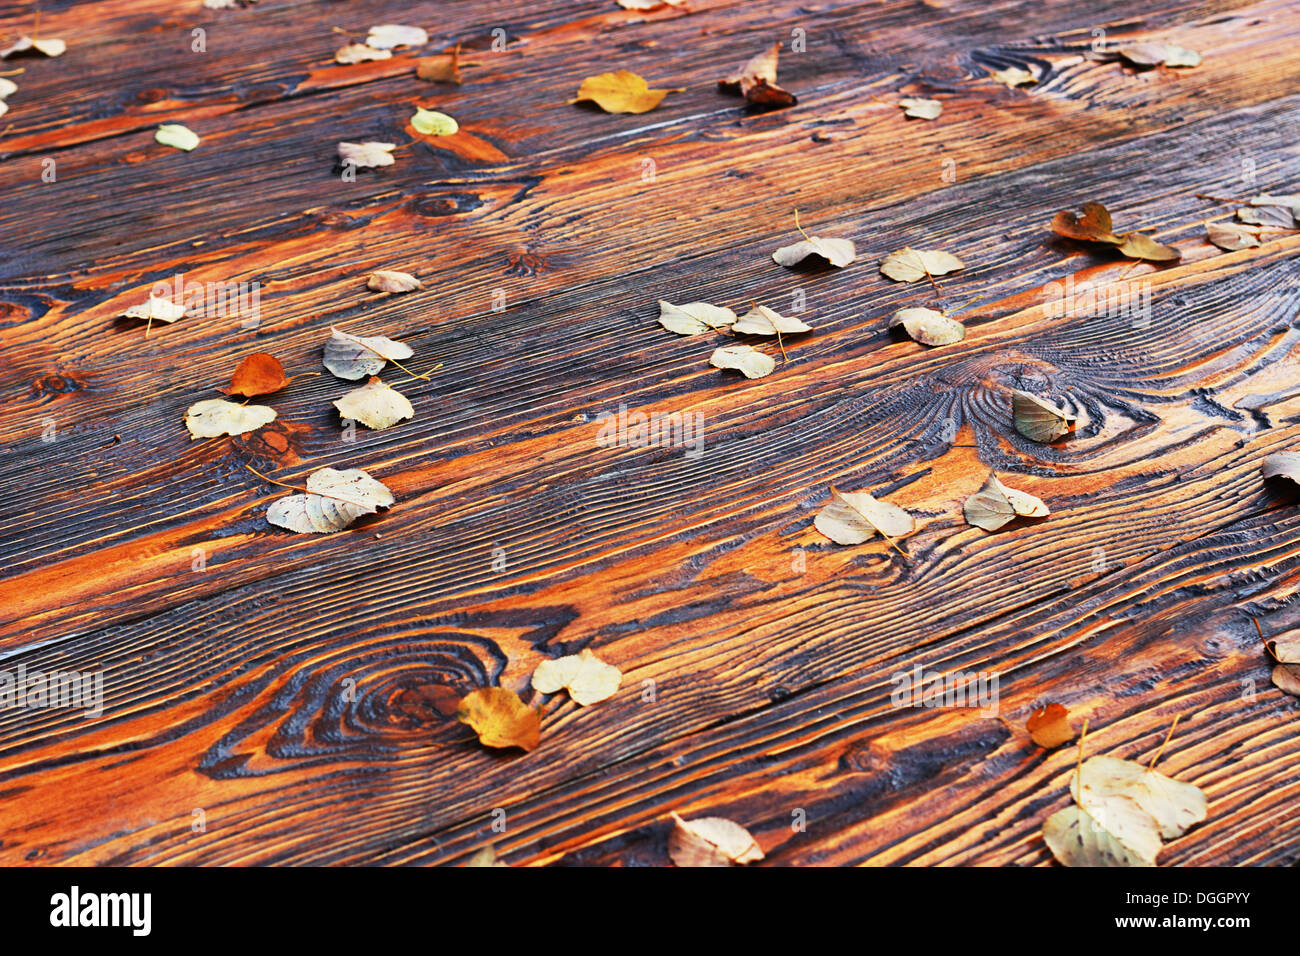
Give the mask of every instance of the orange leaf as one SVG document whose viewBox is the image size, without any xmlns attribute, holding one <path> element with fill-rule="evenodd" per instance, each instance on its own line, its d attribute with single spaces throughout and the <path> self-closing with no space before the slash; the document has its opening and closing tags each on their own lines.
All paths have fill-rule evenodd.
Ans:
<svg viewBox="0 0 1300 956">
<path fill-rule="evenodd" d="M 497 748 L 518 747 L 530 751 L 538 746 L 540 739 L 540 717 L 538 711 L 524 704 L 516 693 L 499 687 L 486 687 L 473 691 L 461 700 L 457 713 L 458 719 L 474 729 L 483 745 Z"/>
<path fill-rule="evenodd" d="M 1075 733 L 1069 724 L 1067 707 L 1053 702 L 1033 712 L 1027 721 L 1026 728 L 1035 744 L 1046 749 L 1053 749 L 1074 739 Z"/>
<path fill-rule="evenodd" d="M 221 390 L 227 394 L 234 394 L 248 397 L 259 396 L 277 391 L 289 383 L 290 379 L 286 378 L 281 362 L 268 353 L 256 352 L 245 357 L 237 368 L 232 378 L 230 386 Z"/>
</svg>

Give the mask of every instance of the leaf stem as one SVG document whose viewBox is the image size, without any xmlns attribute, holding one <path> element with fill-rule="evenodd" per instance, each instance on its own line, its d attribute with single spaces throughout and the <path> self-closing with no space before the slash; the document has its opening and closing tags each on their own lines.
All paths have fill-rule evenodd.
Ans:
<svg viewBox="0 0 1300 956">
<path fill-rule="evenodd" d="M 1148 771 L 1152 770 L 1162 755 L 1182 715 L 1176 715 L 1164 740 L 1156 754 L 1148 765 Z"/>
<path fill-rule="evenodd" d="M 340 496 L 322 492 L 312 491 L 304 487 L 285 483 L 271 478 L 262 474 L 245 463 L 244 467 L 258 477 L 270 483 L 287 489 L 310 495 L 337 500 L 367 509 L 373 508 L 370 505 Z"/>
</svg>

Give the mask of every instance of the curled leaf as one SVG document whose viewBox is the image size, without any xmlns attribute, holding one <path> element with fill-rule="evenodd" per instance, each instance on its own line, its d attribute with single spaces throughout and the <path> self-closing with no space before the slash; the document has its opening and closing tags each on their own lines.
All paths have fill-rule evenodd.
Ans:
<svg viewBox="0 0 1300 956">
<path fill-rule="evenodd" d="M 332 403 L 343 418 L 360 422 L 367 427 L 376 430 L 387 429 L 402 420 L 412 418 L 415 413 L 411 403 L 400 393 L 377 378 L 372 377 L 366 385 L 352 391 Z"/>
<path fill-rule="evenodd" d="M 660 312 L 659 323 L 668 330 L 681 335 L 694 335 L 732 325 L 738 319 L 732 310 L 703 302 L 693 302 L 678 306 L 663 300 L 659 300 Z"/>
<path fill-rule="evenodd" d="M 955 256 L 941 250 L 917 250 L 907 247 L 886 255 L 880 266 L 880 272 L 887 277 L 896 281 L 911 282 L 922 280 L 928 275 L 932 277 L 940 276 L 965 268 L 964 263 Z"/>
<path fill-rule="evenodd" d="M 570 698 L 580 705 L 587 706 L 609 698 L 617 691 L 621 683 L 622 675 L 619 669 L 602 661 L 592 652 L 585 649 L 578 654 L 545 661 L 538 665 L 531 679 L 532 687 L 543 694 L 554 693 L 563 688 L 568 690 Z"/>
<path fill-rule="evenodd" d="M 1069 722 L 1067 708 L 1058 703 L 1052 702 L 1034 711 L 1027 720 L 1026 728 L 1035 744 L 1045 749 L 1053 749 L 1073 740 L 1075 733 Z"/>
<path fill-rule="evenodd" d="M 1167 261 L 1178 260 L 1182 254 L 1177 248 L 1162 244 L 1141 233 L 1129 232 L 1123 236 L 1123 240 L 1119 247 L 1119 252 L 1130 258 L 1153 261 Z"/>
<path fill-rule="evenodd" d="M 0 77 L 0 100 L 3 100 L 19 90 L 17 84 L 5 77 Z"/>
<path fill-rule="evenodd" d="M 405 272 L 386 270 L 377 270 L 369 275 L 367 282 L 367 287 L 373 291 L 397 294 L 422 289 L 422 284 L 419 279 Z"/>
<path fill-rule="evenodd" d="M 337 149 L 340 162 L 362 168 L 381 167 L 393 165 L 395 161 L 392 152 L 398 144 L 382 142 L 367 142 L 361 143 L 339 142 Z"/>
<path fill-rule="evenodd" d="M 1053 403 L 1021 390 L 1012 389 L 1013 394 L 1012 409 L 1014 426 L 1020 434 L 1035 441 L 1047 443 L 1058 439 L 1070 431 L 1076 418 Z"/>
<path fill-rule="evenodd" d="M 811 331 L 811 327 L 796 318 L 784 316 L 765 306 L 755 305 L 750 311 L 736 321 L 731 328 L 734 333 L 765 336 L 784 334 L 796 334 Z"/>
<path fill-rule="evenodd" d="M 421 135 L 448 136 L 456 134 L 459 130 L 459 125 L 455 119 L 444 113 L 418 108 L 410 122 L 412 127 Z"/>
<path fill-rule="evenodd" d="M 735 345 L 716 349 L 710 357 L 710 364 L 717 368 L 738 370 L 747 378 L 752 379 L 764 377 L 775 370 L 775 362 L 772 357 L 747 345 Z"/>
<path fill-rule="evenodd" d="M 756 108 L 781 108 L 795 105 L 798 101 L 793 94 L 777 85 L 777 67 L 781 46 L 780 42 L 775 42 L 771 47 L 750 59 L 740 70 L 720 80 L 718 86 L 721 91 L 743 95 L 750 106 Z"/>
<path fill-rule="evenodd" d="M 967 498 L 964 504 L 964 515 L 967 523 L 987 531 L 994 531 L 1018 517 L 1043 517 L 1049 514 L 1047 506 L 1038 498 L 1027 493 L 1009 488 L 999 481 L 995 473 L 991 472 L 982 489 Z"/>
<path fill-rule="evenodd" d="M 184 151 L 191 151 L 199 145 L 201 139 L 185 126 L 180 124 L 161 124 L 155 134 L 155 138 L 158 143 Z"/>
<path fill-rule="evenodd" d="M 336 51 L 334 58 L 337 63 L 345 65 L 350 65 L 366 61 L 382 60 L 392 58 L 392 52 L 387 49 L 376 49 L 363 43 L 350 43 Z"/>
<path fill-rule="evenodd" d="M 899 506 L 876 499 L 867 492 L 842 493 L 831 487 L 831 500 L 815 515 L 814 526 L 817 531 L 838 544 L 853 545 L 864 543 L 878 533 L 888 540 L 905 536 L 915 530 L 915 521 L 911 515 Z"/>
<path fill-rule="evenodd" d="M 285 377 L 283 367 L 279 360 L 267 353 L 257 351 L 245 357 L 236 368 L 229 386 L 222 390 L 227 394 L 241 395 L 247 397 L 259 396 L 277 391 L 287 385 L 290 380 Z"/>
<path fill-rule="evenodd" d="M 211 399 L 195 403 L 186 410 L 185 424 L 193 439 L 243 434 L 254 430 L 276 419 L 276 412 L 269 407 L 256 405 L 242 405 L 220 399 Z"/>
<path fill-rule="evenodd" d="M 269 523 L 299 533 L 330 533 L 342 530 L 363 516 L 391 506 L 395 500 L 391 492 L 384 484 L 360 469 L 337 470 L 322 467 L 307 479 L 305 494 L 296 494 L 277 499 L 266 512 Z"/>
<path fill-rule="evenodd" d="M 929 346 L 941 346 L 955 343 L 965 338 L 965 327 L 959 322 L 939 312 L 926 308 L 909 308 L 898 311 L 891 317 L 889 325 L 893 328 L 901 325 L 913 340 Z"/>
<path fill-rule="evenodd" d="M 1300 697 L 1300 664 L 1277 664 L 1272 668 L 1271 679 L 1275 686 L 1284 692 L 1293 696 Z"/>
<path fill-rule="evenodd" d="M 1173 44 L 1158 42 L 1139 42 L 1124 47 L 1118 50 L 1118 54 L 1135 66 L 1148 67 L 1163 64 L 1169 67 L 1195 67 L 1201 63 L 1200 53 Z"/>
<path fill-rule="evenodd" d="M 416 74 L 419 79 L 429 82 L 447 83 L 459 85 L 462 81 L 460 70 L 460 46 L 458 42 L 450 53 L 440 54 L 423 58 L 417 61 L 416 68 Z"/>
<path fill-rule="evenodd" d="M 856 260 L 856 250 L 852 241 L 838 238 L 825 239 L 817 237 L 809 237 L 801 241 L 778 249 L 773 254 L 773 260 L 778 264 L 788 268 L 796 266 L 810 256 L 814 255 L 820 257 L 833 266 L 843 268 Z"/>
<path fill-rule="evenodd" d="M 1050 228 L 1059 235 L 1078 240 L 1100 242 L 1116 245 L 1121 245 L 1125 241 L 1113 232 L 1112 219 L 1106 207 L 1098 202 L 1085 202 L 1081 208 L 1084 215 L 1076 217 L 1073 212 L 1066 210 L 1057 213 L 1050 224 Z"/>
<path fill-rule="evenodd" d="M 461 700 L 456 717 L 475 731 L 483 745 L 495 748 L 518 747 L 530 752 L 540 743 L 540 717 L 537 710 L 528 706 L 512 691 L 498 687 L 486 687 L 472 691 Z"/>
<path fill-rule="evenodd" d="M 590 77 L 583 81 L 577 94 L 570 104 L 585 101 L 595 102 L 600 108 L 609 113 L 644 113 L 656 108 L 668 93 L 678 91 L 669 89 L 655 90 L 649 89 L 647 82 L 640 75 L 627 71 L 622 70 Z"/>
<path fill-rule="evenodd" d="M 1212 244 L 1226 251 L 1236 251 L 1247 248 L 1257 247 L 1261 244 L 1258 235 L 1250 227 L 1228 222 L 1206 222 L 1207 237 Z"/>
<path fill-rule="evenodd" d="M 354 336 L 331 327 L 332 337 L 327 342 L 324 349 L 324 366 L 337 377 L 349 380 L 356 380 L 377 374 L 389 360 L 399 361 L 412 357 L 414 353 L 408 346 L 383 336 L 363 337 Z"/>
<path fill-rule="evenodd" d="M 1279 227 L 1285 229 L 1293 229 L 1296 225 L 1296 218 L 1290 205 L 1267 205 L 1257 204 L 1239 208 L 1236 213 L 1238 219 L 1242 222 L 1250 225 Z"/>
<path fill-rule="evenodd" d="M 371 27 L 364 45 L 379 50 L 389 50 L 401 46 L 420 46 L 428 42 L 427 32 L 422 28 L 410 26 L 391 24 L 384 24 Z"/>
<path fill-rule="evenodd" d="M 48 57 L 58 57 L 66 51 L 66 43 L 60 39 L 52 38 L 33 38 L 24 35 L 8 47 L 0 50 L 0 59 L 34 50 Z"/>
<path fill-rule="evenodd" d="M 722 867 L 759 861 L 765 858 L 762 849 L 746 829 L 730 820 L 719 817 L 705 817 L 687 821 L 673 812 L 674 827 L 669 838 L 669 855 L 675 865 L 683 867 Z"/>
<path fill-rule="evenodd" d="M 1263 461 L 1261 469 L 1264 479 L 1282 478 L 1300 486 L 1300 453 L 1292 452 L 1279 452 L 1267 456 Z"/>
<path fill-rule="evenodd" d="M 942 113 L 942 104 L 938 100 L 922 98 L 901 98 L 898 104 L 904 111 L 906 117 L 930 120 L 936 119 Z"/>
</svg>

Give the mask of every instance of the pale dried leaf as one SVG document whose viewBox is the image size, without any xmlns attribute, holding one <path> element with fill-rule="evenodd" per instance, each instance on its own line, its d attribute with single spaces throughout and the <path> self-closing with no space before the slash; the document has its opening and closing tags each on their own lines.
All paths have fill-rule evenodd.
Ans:
<svg viewBox="0 0 1300 956">
<path fill-rule="evenodd" d="M 377 374 L 389 360 L 401 361 L 414 356 L 412 350 L 407 346 L 383 336 L 363 337 L 354 336 L 331 327 L 332 337 L 325 343 L 323 364 L 331 373 L 340 378 L 354 380 Z"/>
<path fill-rule="evenodd" d="M 52 38 L 40 38 L 34 39 L 28 36 L 22 36 L 10 46 L 0 51 L 0 59 L 32 50 L 39 52 L 48 57 L 56 57 L 62 55 L 66 50 L 66 43 L 60 39 Z"/>
<path fill-rule="evenodd" d="M 353 42 L 348 44 L 336 51 L 334 58 L 337 63 L 345 65 L 350 65 L 366 61 L 383 60 L 391 58 L 393 54 L 387 49 L 376 49 L 365 44 Z"/>
<path fill-rule="evenodd" d="M 1236 213 L 1237 217 L 1241 222 L 1258 226 L 1271 226 L 1286 229 L 1293 229 L 1296 224 L 1296 219 L 1289 205 L 1254 205 L 1239 208 Z"/>
<path fill-rule="evenodd" d="M 404 272 L 387 270 L 377 270 L 369 275 L 367 282 L 367 287 L 373 291 L 398 294 L 417 290 L 422 288 L 422 282 L 412 275 Z M 400 359 L 403 356 L 394 356 Z"/>
<path fill-rule="evenodd" d="M 1140 42 L 1128 45 L 1118 50 L 1118 54 L 1134 65 L 1148 67 L 1163 64 L 1169 67 L 1194 67 L 1200 64 L 1201 60 L 1199 53 L 1173 44 L 1158 42 Z"/>
<path fill-rule="evenodd" d="M 1044 517 L 1050 513 L 1047 507 L 1038 497 L 1007 487 L 997 478 L 995 473 L 991 472 L 981 490 L 966 499 L 963 507 L 966 523 L 988 531 L 996 530 L 1018 517 Z"/>
<path fill-rule="evenodd" d="M 682 305 L 675 305 L 664 300 L 659 300 L 660 314 L 659 321 L 664 328 L 681 335 L 694 335 L 732 325 L 737 319 L 736 314 L 728 308 L 715 306 L 705 302 L 693 302 Z"/>
<path fill-rule="evenodd" d="M 939 312 L 926 308 L 909 308 L 898 311 L 892 316 L 889 324 L 891 328 L 901 325 L 913 340 L 929 346 L 940 346 L 952 344 L 963 339 L 966 333 L 963 324 Z"/>
<path fill-rule="evenodd" d="M 386 429 L 405 419 L 413 418 L 414 410 L 410 402 L 400 393 L 377 378 L 372 378 L 366 385 L 352 391 L 332 403 L 338 410 L 342 418 L 357 421 L 369 428 L 376 430 Z"/>
<path fill-rule="evenodd" d="M 738 370 L 747 378 L 752 379 L 764 377 L 775 370 L 775 360 L 770 356 L 747 345 L 735 345 L 716 349 L 710 357 L 710 364 L 717 368 Z"/>
<path fill-rule="evenodd" d="M 200 142 L 200 138 L 192 131 L 183 125 L 179 124 L 161 124 L 155 134 L 156 142 L 184 151 L 192 151 Z"/>
<path fill-rule="evenodd" d="M 1069 432 L 1077 418 L 1051 402 L 1020 390 L 1013 389 L 1012 409 L 1014 426 L 1020 434 L 1033 440 L 1045 443 L 1055 441 Z"/>
<path fill-rule="evenodd" d="M 168 299 L 152 296 L 142 305 L 131 306 L 121 313 L 122 317 L 155 322 L 172 323 L 186 315 L 186 307 L 182 305 L 177 305 Z"/>
<path fill-rule="evenodd" d="M 254 430 L 274 420 L 277 414 L 272 408 L 258 405 L 243 405 L 221 399 L 211 399 L 195 403 L 188 408 L 185 417 L 185 424 L 193 438 L 206 438 L 227 435 L 240 435 Z"/>
<path fill-rule="evenodd" d="M 1071 792 L 1077 802 L 1095 817 L 1102 811 L 1108 814 L 1115 804 L 1126 801 L 1136 806 L 1156 822 L 1159 836 L 1166 840 L 1180 836 L 1192 826 L 1207 819 L 1207 804 L 1205 793 L 1194 785 L 1174 780 L 1137 762 L 1101 755 L 1089 758 L 1071 779 Z M 1121 833 L 1116 834 L 1131 846 L 1136 846 Z"/>
<path fill-rule="evenodd" d="M 531 680 L 532 687 L 543 694 L 552 694 L 563 688 L 567 690 L 571 699 L 580 705 L 587 706 L 609 698 L 617 691 L 621 683 L 622 675 L 619 669 L 602 661 L 592 652 L 584 649 L 579 654 L 543 661 L 535 670 Z"/>
<path fill-rule="evenodd" d="M 930 120 L 936 119 L 942 113 L 942 105 L 938 100 L 922 98 L 913 98 L 909 97 L 900 99 L 898 104 L 904 111 L 906 117 Z"/>
<path fill-rule="evenodd" d="M 1271 680 L 1279 689 L 1288 694 L 1300 697 L 1300 665 L 1292 664 L 1278 664 L 1271 670 Z"/>
<path fill-rule="evenodd" d="M 361 143 L 339 142 L 337 148 L 340 162 L 362 168 L 381 167 L 393 165 L 395 160 L 391 154 L 398 144 L 382 142 L 367 142 Z"/>
<path fill-rule="evenodd" d="M 994 80 L 1011 88 L 1023 85 L 1033 84 L 1037 82 L 1036 74 L 1015 66 L 992 71 L 990 75 Z"/>
<path fill-rule="evenodd" d="M 1228 222 L 1208 222 L 1206 226 L 1208 240 L 1218 247 L 1226 251 L 1236 251 L 1247 248 L 1257 247 L 1261 244 L 1258 236 L 1251 228 Z"/>
<path fill-rule="evenodd" d="M 1063 865 L 1073 867 L 1153 867 L 1161 845 L 1151 820 L 1135 808 L 1122 808 L 1108 819 L 1113 823 L 1116 816 L 1131 816 L 1127 826 L 1116 825 L 1136 846 L 1131 846 L 1080 807 L 1072 806 L 1051 815 L 1044 824 L 1044 840 L 1055 858 Z"/>
<path fill-rule="evenodd" d="M 796 334 L 811 331 L 811 327 L 796 318 L 784 316 L 765 306 L 755 305 L 750 311 L 736 321 L 731 328 L 734 333 L 764 336 L 771 336 L 779 334 Z"/>
<path fill-rule="evenodd" d="M 4 100 L 18 90 L 17 84 L 5 77 L 0 77 L 0 100 Z"/>
<path fill-rule="evenodd" d="M 825 260 L 833 266 L 842 268 L 855 261 L 856 251 L 853 242 L 847 239 L 835 238 L 827 239 L 816 237 L 810 237 L 804 240 L 780 248 L 773 253 L 773 259 L 778 264 L 789 268 L 797 265 L 811 255 L 815 255 Z"/>
<path fill-rule="evenodd" d="M 382 50 L 389 50 L 401 46 L 420 46 L 428 42 L 427 32 L 422 28 L 411 26 L 392 24 L 382 24 L 370 28 L 365 44 L 373 49 Z"/>
<path fill-rule="evenodd" d="M 1266 456 L 1261 467 L 1263 477 L 1267 479 L 1276 478 L 1284 478 L 1300 486 L 1300 453 L 1292 452 L 1279 452 Z"/>
<path fill-rule="evenodd" d="M 322 468 L 313 473 L 306 483 L 307 493 L 290 495 L 276 500 L 267 511 L 267 519 L 271 524 L 299 533 L 330 533 L 342 530 L 364 515 L 375 513 L 378 509 L 390 507 L 395 500 L 389 488 L 360 469 L 337 470 L 330 468 Z"/>
<path fill-rule="evenodd" d="M 727 819 L 719 817 L 706 817 L 688 821 L 673 813 L 674 827 L 669 838 L 669 855 L 675 865 L 685 867 L 719 867 L 755 862 L 765 858 L 762 849 L 745 828 Z"/>
<path fill-rule="evenodd" d="M 915 521 L 911 515 L 899 506 L 879 500 L 864 492 L 840 492 L 831 487 L 831 500 L 815 515 L 814 526 L 817 531 L 838 544 L 853 545 L 864 543 L 878 533 L 889 539 L 903 537 L 915 530 Z"/>
<path fill-rule="evenodd" d="M 887 255 L 881 263 L 880 272 L 895 281 L 912 282 L 925 279 L 928 273 L 932 278 L 965 268 L 964 263 L 955 256 L 941 250 L 917 250 L 907 247 Z"/>
</svg>

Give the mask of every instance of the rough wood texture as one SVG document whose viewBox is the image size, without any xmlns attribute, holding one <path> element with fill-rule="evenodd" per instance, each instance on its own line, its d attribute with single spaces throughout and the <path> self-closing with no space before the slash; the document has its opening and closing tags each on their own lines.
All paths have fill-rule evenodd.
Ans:
<svg viewBox="0 0 1300 956">
<path fill-rule="evenodd" d="M 1054 699 L 1091 724 L 1090 751 L 1147 757 L 1180 715 L 1162 766 L 1207 790 L 1211 817 L 1161 856 L 1169 865 L 1300 862 L 1300 703 L 1272 688 L 1259 637 L 1300 626 L 1300 498 L 1260 479 L 1259 460 L 1300 437 L 1298 234 L 1278 232 L 1258 249 L 1226 254 L 1205 243 L 1203 221 L 1234 209 L 1195 197 L 1296 189 L 1300 9 L 1295 2 L 844 2 L 692 0 L 690 8 L 635 15 L 608 1 L 339 3 L 264 0 L 243 10 L 205 11 L 198 0 L 43 3 L 40 32 L 69 42 L 60 60 L 24 59 L 0 144 L 1 501 L 2 669 L 104 671 L 104 715 L 54 708 L 0 710 L 0 863 L 441 863 L 461 861 L 491 840 L 512 864 L 663 865 L 668 813 L 726 815 L 751 828 L 774 864 L 1049 864 L 1041 820 L 1064 804 L 1074 753 L 1034 748 L 1023 727 L 1034 704 Z M 293 375 L 317 371 L 330 324 L 408 341 L 429 382 L 385 373 L 416 405 L 415 421 L 346 442 L 331 402 L 346 383 L 305 375 L 270 400 L 280 420 L 244 438 L 191 441 L 181 423 L 186 406 L 215 392 L 249 350 L 271 350 Z M 617 697 L 583 710 L 559 694 L 543 702 L 543 745 L 527 756 L 484 751 L 451 715 L 459 695 L 489 683 L 521 690 L 542 658 L 590 647 L 626 673 Z M 815 334 L 785 342 L 790 361 L 756 383 L 708 367 L 713 339 L 676 339 L 656 325 L 658 298 L 790 306 L 800 292 Z M 336 536 L 296 536 L 268 527 L 263 512 L 280 492 L 243 466 L 294 482 L 321 466 L 365 467 L 398 495 L 392 511 Z M 969 267 L 943 280 L 944 302 L 969 308 L 966 340 L 934 351 L 888 334 L 888 315 L 936 296 L 878 275 L 881 256 L 907 244 L 955 251 Z M 261 282 L 262 324 L 196 316 L 151 333 L 114 317 L 180 271 L 190 280 Z M 923 517 L 904 558 L 880 542 L 840 549 L 810 527 L 831 486 L 876 490 Z M 387 21 L 427 26 L 430 52 L 461 41 L 469 62 L 461 88 L 417 81 L 411 55 L 345 68 L 330 61 L 341 35 Z M 1050 215 L 1090 198 L 1184 252 L 1172 266 L 1133 265 L 1049 234 Z M 1000 674 L 1001 714 L 891 706 L 891 675 L 915 666 Z M 619 409 L 703 414 L 705 451 L 600 445 L 597 417 Z M 991 468 L 1051 505 L 1051 518 L 988 535 L 962 523 L 960 505 Z M 786 41 L 780 82 L 800 97 L 796 108 L 749 116 L 714 81 L 775 40 Z M 584 76 L 621 67 L 680 91 L 649 115 L 613 115 L 566 103 Z M 1009 427 L 1007 385 L 1065 398 L 1082 416 L 1077 434 L 1053 447 L 1026 442 Z M 1045 296 L 1066 277 L 1150 289 L 1152 316 L 1055 314 Z M 1198 69 L 1141 71 L 1084 57 L 1099 28 L 1108 43 L 1162 38 L 1204 53 Z M 769 253 L 794 239 L 794 208 L 810 232 L 854 238 L 862 259 L 846 270 L 781 270 Z M 373 138 L 401 143 L 397 165 L 341 181 L 334 144 Z M 416 104 L 454 114 L 461 134 L 423 142 L 405 126 Z M 364 290 L 372 268 L 414 271 L 425 290 L 391 298 Z M 153 142 L 159 122 L 186 122 L 204 141 L 188 155 Z M 937 122 L 905 121 L 895 101 L 919 93 L 944 102 Z M 1008 64 L 1041 68 L 1039 85 L 1009 91 L 987 73 Z M 30 33 L 33 6 L 0 3 L 0 33 Z"/>
</svg>

